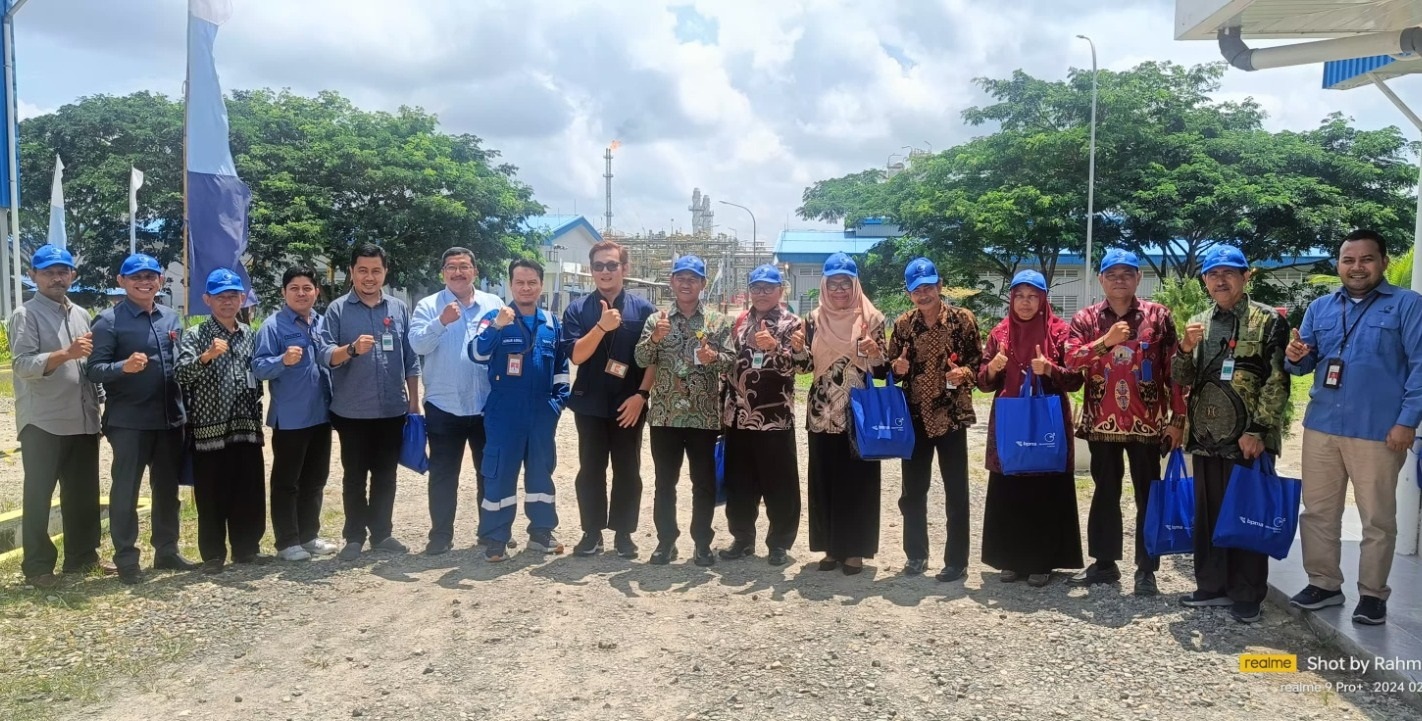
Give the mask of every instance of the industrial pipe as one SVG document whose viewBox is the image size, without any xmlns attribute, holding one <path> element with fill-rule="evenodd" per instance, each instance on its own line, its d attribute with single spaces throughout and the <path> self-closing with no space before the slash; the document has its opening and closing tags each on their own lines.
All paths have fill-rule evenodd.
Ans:
<svg viewBox="0 0 1422 721">
<path fill-rule="evenodd" d="M 1372 33 L 1264 48 L 1249 48 L 1243 40 L 1238 27 L 1220 29 L 1218 33 L 1218 43 L 1223 57 L 1234 67 L 1247 71 L 1293 66 L 1382 55 L 1395 55 L 1401 53 L 1422 53 L 1422 27 L 1413 27 L 1398 31 Z"/>
</svg>

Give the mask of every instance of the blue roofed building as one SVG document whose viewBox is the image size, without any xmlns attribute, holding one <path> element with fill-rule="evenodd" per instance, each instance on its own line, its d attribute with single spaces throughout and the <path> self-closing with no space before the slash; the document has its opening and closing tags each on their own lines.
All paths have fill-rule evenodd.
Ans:
<svg viewBox="0 0 1422 721">
<path fill-rule="evenodd" d="M 780 233 L 774 249 L 775 260 L 785 274 L 790 287 L 786 290 L 786 299 L 794 311 L 800 314 L 807 313 L 818 304 L 810 293 L 819 289 L 824 261 L 833 253 L 842 252 L 858 259 L 885 239 L 902 237 L 903 233 L 898 225 L 878 218 L 870 218 L 862 221 L 852 228 L 838 229 L 785 230 Z"/>
</svg>

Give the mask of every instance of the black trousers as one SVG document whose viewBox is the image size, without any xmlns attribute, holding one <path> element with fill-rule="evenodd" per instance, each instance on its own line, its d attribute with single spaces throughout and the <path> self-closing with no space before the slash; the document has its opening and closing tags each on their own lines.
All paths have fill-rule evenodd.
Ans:
<svg viewBox="0 0 1422 721">
<path fill-rule="evenodd" d="M 1157 443 L 1093 442 L 1088 443 L 1090 450 L 1090 468 L 1094 486 L 1087 527 L 1088 555 L 1099 563 L 1120 561 L 1123 554 L 1123 515 L 1120 506 L 1126 463 L 1129 463 L 1136 512 L 1134 524 L 1135 545 L 1134 560 L 1137 569 L 1154 573 L 1159 567 L 1159 558 L 1152 558 L 1145 550 L 1143 526 L 1152 482 L 1161 479 L 1161 446 Z"/>
<path fill-rule="evenodd" d="M 100 489 L 98 466 L 99 434 L 54 435 L 29 423 L 19 434 L 23 450 L 21 454 L 24 471 L 22 498 L 22 573 L 27 578 L 53 573 L 58 559 L 57 549 L 49 534 L 50 510 L 56 482 L 59 486 L 65 550 L 64 572 L 79 571 L 97 564 L 101 531 L 99 497 Z"/>
<path fill-rule="evenodd" d="M 902 489 L 898 505 L 904 520 L 903 549 L 910 560 L 927 560 L 929 552 L 927 513 L 928 494 L 931 484 L 932 465 L 935 453 L 944 488 L 947 533 L 943 555 L 943 565 L 966 569 L 968 564 L 970 528 L 967 441 L 967 428 L 963 427 L 936 438 L 929 438 L 920 420 L 914 419 L 916 444 L 911 458 L 901 461 Z"/>
<path fill-rule="evenodd" d="M 112 427 L 104 429 L 113 451 L 109 512 L 110 534 L 115 548 L 114 563 L 121 569 L 138 567 L 140 554 L 136 546 L 139 526 L 137 506 L 144 470 L 148 471 L 152 499 L 151 518 L 151 542 L 158 558 L 178 554 L 179 510 L 178 484 L 185 444 L 185 428 L 181 427 L 163 430 L 140 430 Z"/>
<path fill-rule="evenodd" d="M 396 476 L 405 420 L 405 415 L 374 419 L 351 419 L 332 414 L 332 424 L 340 439 L 343 476 L 343 510 L 346 517 L 342 536 L 347 543 L 364 543 L 368 538 L 373 546 L 392 536 L 393 510 L 396 493 Z"/>
<path fill-rule="evenodd" d="M 287 430 L 273 430 L 271 437 L 273 462 L 270 480 L 270 500 L 273 532 L 277 551 L 313 541 L 319 536 L 324 489 L 329 475 L 332 429 L 329 423 L 306 428 Z"/>
<path fill-rule="evenodd" d="M 645 424 L 645 413 L 632 428 L 621 428 L 615 418 L 604 418 L 575 413 L 574 418 L 579 440 L 579 470 L 575 478 L 575 491 L 579 507 L 581 527 L 584 533 L 599 533 L 606 528 L 621 533 L 631 533 L 637 529 L 643 485 L 640 472 L 642 435 Z M 612 467 L 611 495 L 609 499 L 607 476 L 609 459 Z"/>
<path fill-rule="evenodd" d="M 712 527 L 716 498 L 715 463 L 715 444 L 720 432 L 715 430 L 653 426 L 650 430 L 650 448 L 653 459 L 655 475 L 653 518 L 659 543 L 674 542 L 680 535 L 677 519 L 677 488 L 684 458 L 689 464 L 692 495 L 691 537 L 697 547 L 708 547 L 715 536 Z"/>
<path fill-rule="evenodd" d="M 193 452 L 194 495 L 198 517 L 198 546 L 202 561 L 226 560 L 229 540 L 233 558 L 256 556 L 266 523 L 263 447 L 254 443 L 230 443 L 223 449 Z"/>
<path fill-rule="evenodd" d="M 768 548 L 790 549 L 796 540 L 801 514 L 801 500 L 794 430 L 756 430 L 730 429 L 726 431 L 725 460 L 726 517 L 729 531 L 736 542 L 754 545 L 760 502 L 764 500 L 769 526 L 766 541 Z"/>
<path fill-rule="evenodd" d="M 428 536 L 431 543 L 452 543 L 458 502 L 458 491 L 466 446 L 472 452 L 478 499 L 484 499 L 485 479 L 482 469 L 486 436 L 483 415 L 461 416 L 449 413 L 429 403 L 424 403 L 429 450 L 428 487 L 428 504 L 431 526 Z"/>
<path fill-rule="evenodd" d="M 811 551 L 824 552 L 828 557 L 840 560 L 851 558 L 873 558 L 877 553 L 879 544 L 881 491 L 881 467 L 879 461 L 866 461 L 854 458 L 848 433 L 825 433 L 810 431 L 808 435 L 808 471 L 807 486 L 809 545 Z"/>
<path fill-rule="evenodd" d="M 1250 462 L 1196 455 L 1191 455 L 1196 492 L 1196 514 L 1194 532 L 1195 551 L 1194 560 L 1197 590 L 1210 594 L 1226 593 L 1232 601 L 1259 603 L 1267 596 L 1268 555 L 1262 553 L 1232 548 L 1215 547 L 1211 541 L 1231 474 L 1236 465 L 1249 466 Z"/>
</svg>

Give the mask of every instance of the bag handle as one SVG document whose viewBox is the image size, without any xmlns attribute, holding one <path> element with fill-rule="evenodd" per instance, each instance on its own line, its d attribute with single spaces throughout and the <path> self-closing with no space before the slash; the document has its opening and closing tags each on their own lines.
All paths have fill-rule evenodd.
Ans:
<svg viewBox="0 0 1422 721">
<path fill-rule="evenodd" d="M 1040 377 L 1035 374 L 1029 366 L 1024 372 L 1024 378 L 1019 390 L 1019 396 L 1024 397 L 1034 397 L 1046 395 L 1041 383 Z"/>
<path fill-rule="evenodd" d="M 1176 448 L 1171 451 L 1163 478 L 1163 480 L 1177 481 L 1186 477 L 1184 452 L 1180 449 Z"/>
<path fill-rule="evenodd" d="M 1253 464 L 1254 469 L 1269 476 L 1276 476 L 1275 467 L 1275 462 L 1272 454 L 1266 451 L 1256 458 Z"/>
</svg>

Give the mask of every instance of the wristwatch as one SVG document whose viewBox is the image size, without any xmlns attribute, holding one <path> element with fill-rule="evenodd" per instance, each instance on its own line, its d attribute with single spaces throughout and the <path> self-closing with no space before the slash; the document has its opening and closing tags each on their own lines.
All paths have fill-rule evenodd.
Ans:
<svg viewBox="0 0 1422 721">
<path fill-rule="evenodd" d="M 348 355 L 353 358 L 359 355 L 356 351 L 354 347 L 354 343 L 348 343 L 347 346 Z"/>
<path fill-rule="evenodd" d="M 645 399 L 649 399 L 649 391 L 644 389 L 637 389 L 636 394 L 641 396 Z"/>
</svg>

